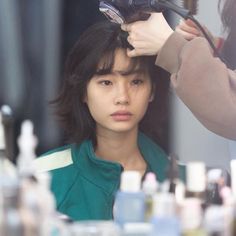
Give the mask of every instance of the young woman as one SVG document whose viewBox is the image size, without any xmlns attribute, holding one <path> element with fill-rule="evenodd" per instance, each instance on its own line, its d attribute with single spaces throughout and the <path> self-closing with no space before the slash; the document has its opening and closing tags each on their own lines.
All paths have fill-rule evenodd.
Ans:
<svg viewBox="0 0 236 236">
<path fill-rule="evenodd" d="M 225 0 L 222 14 L 222 22 L 228 34 L 223 47 L 222 52 L 227 62 L 227 65 L 214 56 L 208 42 L 203 37 L 195 37 L 190 42 L 185 39 L 186 35 L 181 34 L 172 30 L 161 13 L 153 13 L 147 21 L 140 21 L 125 25 L 121 28 L 129 33 L 128 41 L 135 48 L 132 50 L 128 50 L 128 55 L 132 57 L 144 55 L 157 55 L 156 65 L 157 64 L 171 73 L 171 83 L 177 94 L 180 98 L 189 108 L 202 124 L 210 130 L 224 137 L 231 139 L 236 140 L 236 75 L 235 71 L 236 59 L 236 20 L 235 16 L 236 8 L 236 0 Z"/>
<path fill-rule="evenodd" d="M 168 161 L 167 156 L 157 143 L 167 130 L 163 130 L 166 118 L 168 89 L 168 80 L 164 78 L 168 74 L 155 66 L 151 57 L 138 57 L 131 60 L 126 54 L 126 49 L 130 46 L 126 39 L 126 33 L 121 31 L 119 25 L 108 22 L 102 22 L 91 27 L 82 35 L 69 55 L 65 70 L 65 78 L 61 93 L 55 102 L 57 109 L 57 113 L 72 143 L 61 148 L 51 151 L 36 161 L 37 166 L 40 171 L 50 171 L 52 175 L 52 190 L 56 198 L 58 211 L 68 215 L 74 220 L 87 219 L 112 219 L 112 211 L 115 193 L 119 188 L 121 171 L 126 170 L 135 170 L 140 172 L 143 177 L 147 171 L 155 172 L 158 180 L 162 182 L 165 178 Z"/>
</svg>

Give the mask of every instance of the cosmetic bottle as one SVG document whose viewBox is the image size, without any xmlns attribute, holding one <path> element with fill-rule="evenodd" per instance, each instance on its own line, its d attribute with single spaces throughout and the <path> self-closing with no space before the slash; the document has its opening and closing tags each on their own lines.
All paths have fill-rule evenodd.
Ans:
<svg viewBox="0 0 236 236">
<path fill-rule="evenodd" d="M 177 217 L 177 207 L 174 194 L 169 192 L 159 192 L 154 196 L 153 200 L 154 198 L 153 206 L 154 204 L 153 212 L 153 216 L 151 222 L 153 225 L 153 230 L 151 236 L 180 236 L 181 231 L 180 230 L 180 223 L 178 218 Z"/>
<path fill-rule="evenodd" d="M 167 169 L 167 174 L 166 172 L 167 179 L 161 184 L 160 188 L 162 192 L 169 192 L 174 194 L 177 205 L 181 205 L 182 202 L 185 197 L 185 185 L 181 179 L 179 177 L 179 167 L 177 161 L 177 156 L 173 154 L 169 156 L 170 162 L 170 163 Z"/>
<path fill-rule="evenodd" d="M 113 214 L 114 212 L 114 218 L 115 222 L 121 225 L 124 225 L 125 223 L 138 222 L 143 222 L 144 220 L 145 204 L 145 196 L 143 192 L 141 190 L 141 176 L 139 172 L 135 171 L 124 171 L 121 175 L 121 180 L 120 189 L 117 193 L 115 198 L 114 209 Z"/>
<path fill-rule="evenodd" d="M 221 195 L 223 200 L 224 214 L 224 236 L 229 236 L 236 235 L 236 231 L 232 231 L 234 230 L 234 225 L 235 211 L 236 207 L 235 209 L 236 204 L 235 203 L 235 199 L 232 194 L 231 188 L 228 186 L 224 186 L 221 190 L 220 195 Z"/>
<path fill-rule="evenodd" d="M 15 154 L 14 145 L 14 129 L 13 125 L 14 123 L 13 112 L 10 106 L 6 105 L 1 106 L 2 122 L 4 129 L 5 147 L 5 154 L 8 160 L 13 161 L 14 159 L 14 152 Z"/>
<path fill-rule="evenodd" d="M 222 170 L 220 169 L 209 169 L 207 173 L 207 177 L 206 182 L 207 180 L 206 189 L 206 206 L 215 205 L 221 205 L 223 204 L 223 200 L 220 194 L 221 188 L 224 186 L 220 186 L 221 178 L 222 174 Z"/>
<path fill-rule="evenodd" d="M 231 160 L 230 164 L 231 174 L 231 187 L 233 196 L 236 198 L 236 159 L 232 160 Z"/>
<path fill-rule="evenodd" d="M 34 165 L 34 159 L 36 159 L 36 155 L 35 151 L 38 142 L 36 137 L 33 132 L 33 124 L 30 120 L 26 120 L 22 122 L 21 128 L 21 132 L 19 136 L 17 141 L 19 149 L 19 154 L 17 158 L 17 164 L 18 172 L 19 176 L 23 178 L 30 177 L 34 176 L 36 169 Z"/>
<path fill-rule="evenodd" d="M 157 193 L 159 184 L 154 173 L 150 172 L 148 173 L 147 173 L 144 180 L 142 184 L 142 189 L 145 195 L 145 221 L 148 223 L 153 215 L 153 198 L 156 193 Z"/>
<path fill-rule="evenodd" d="M 10 236 L 24 236 L 24 226 L 22 216 L 20 211 L 19 200 L 20 195 L 19 192 L 19 186 L 16 182 L 15 186 L 12 182 L 7 185 L 5 185 L 3 190 L 4 200 L 4 206 L 3 210 L 4 214 L 4 221 L 2 231 L 3 229 L 3 235 Z"/>
<path fill-rule="evenodd" d="M 181 223 L 181 228 L 182 234 L 180 235 L 187 236 L 207 236 L 207 234 L 203 226 L 203 214 L 202 203 L 201 199 L 197 198 L 185 198 L 185 199 L 182 204 L 182 206 L 180 210 L 179 216 Z"/>
<path fill-rule="evenodd" d="M 230 164 L 231 174 L 231 185 L 232 195 L 234 200 L 233 205 L 234 207 L 232 229 L 232 235 L 236 235 L 236 199 L 235 201 L 236 197 L 236 159 L 232 159 L 234 160 L 231 160 Z"/>
<path fill-rule="evenodd" d="M 36 170 L 33 163 L 34 159 L 36 158 L 35 149 L 37 145 L 37 139 L 33 133 L 33 124 L 30 120 L 26 120 L 22 122 L 21 127 L 20 134 L 17 140 L 18 147 L 19 151 L 17 158 L 17 169 L 20 181 L 21 189 L 20 187 L 21 200 L 20 198 L 21 204 L 21 210 L 23 217 L 24 223 L 24 227 L 27 234 L 32 234 L 36 236 L 40 235 L 40 225 L 36 222 L 42 222 L 42 218 L 40 201 L 40 196 L 37 191 L 38 187 L 38 184 L 35 177 Z"/>
<path fill-rule="evenodd" d="M 3 118 L 1 110 L 0 113 L 0 166 L 1 164 L 0 174 L 1 176 L 5 175 L 12 179 L 17 179 L 17 172 L 15 167 L 13 163 L 8 159 L 6 151 L 6 141 L 5 136 L 6 138 L 5 132 L 5 128 L 3 122 Z M 1 179 L 0 181 L 1 183 Z"/>
<path fill-rule="evenodd" d="M 206 171 L 204 162 L 188 162 L 186 168 L 186 191 L 185 198 L 181 205 L 180 211 L 180 215 L 182 235 L 187 236 L 207 236 L 206 232 L 203 226 L 203 208 L 205 207 L 206 197 Z"/>
<path fill-rule="evenodd" d="M 187 163 L 186 176 L 186 192 L 185 196 L 188 198 L 190 197 L 192 198 L 196 198 L 200 199 L 203 206 L 204 206 L 206 197 L 206 171 L 205 164 L 202 162 L 189 162 Z"/>
<path fill-rule="evenodd" d="M 49 173 L 45 172 L 40 172 L 42 173 L 37 173 L 36 177 L 38 182 L 37 193 L 37 194 L 41 196 L 40 206 L 41 212 L 41 235 L 50 235 L 51 232 L 56 231 L 57 231 L 57 227 L 58 221 L 56 218 L 55 210 L 56 208 L 56 203 L 55 198 L 51 191 L 50 190 L 51 180 L 51 176 Z"/>
<path fill-rule="evenodd" d="M 2 115 L 0 111 L 0 169 L 1 167 L 0 171 L 0 175 L 3 175 L 4 170 L 4 166 L 6 158 L 5 153 L 5 144 L 4 129 L 2 122 Z"/>
<path fill-rule="evenodd" d="M 8 159 L 6 155 L 6 144 L 5 137 L 4 128 L 2 120 L 2 114 L 0 111 L 0 235 L 6 235 L 7 230 L 13 230 L 14 232 L 14 227 L 21 227 L 20 222 L 19 215 L 14 213 L 17 213 L 15 204 L 12 208 L 10 203 L 14 202 L 12 199 L 16 200 L 17 196 L 16 195 L 19 185 L 15 168 L 11 162 Z M 15 226 L 13 222 L 8 221 L 8 218 L 9 214 L 10 216 L 15 215 L 17 219 L 16 218 Z M 11 227 L 11 222 L 13 227 L 12 229 Z"/>
<path fill-rule="evenodd" d="M 153 224 L 146 222 L 140 222 L 138 223 L 126 223 L 123 228 L 122 232 L 122 236 L 150 236 L 153 230 Z"/>
<path fill-rule="evenodd" d="M 226 215 L 226 210 L 223 204 L 223 200 L 220 194 L 220 180 L 222 172 L 220 169 L 212 169 L 207 172 L 207 178 L 206 199 L 206 208 L 204 214 L 204 219 L 203 223 L 207 233 L 210 236 L 225 235 L 226 225 L 225 217 Z"/>
<path fill-rule="evenodd" d="M 5 152 L 5 146 L 4 131 L 2 123 L 2 116 L 0 111 L 0 179 L 1 177 L 0 182 L 0 235 L 4 235 L 4 205 L 3 188 L 3 180 L 2 182 L 4 175 L 3 177 L 4 170 Z"/>
</svg>

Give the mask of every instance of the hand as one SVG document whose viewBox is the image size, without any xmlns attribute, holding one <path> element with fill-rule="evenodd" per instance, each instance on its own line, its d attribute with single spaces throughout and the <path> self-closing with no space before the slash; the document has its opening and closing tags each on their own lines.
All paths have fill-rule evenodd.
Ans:
<svg viewBox="0 0 236 236">
<path fill-rule="evenodd" d="M 204 37 L 201 31 L 200 30 L 193 21 L 189 19 L 187 20 L 183 20 L 181 19 L 179 24 L 176 28 L 175 31 L 179 33 L 187 40 L 191 40 L 197 37 Z M 202 25 L 202 26 L 216 47 L 217 47 L 218 43 L 218 38 L 213 36 L 209 30 L 208 30 L 206 26 Z"/>
<path fill-rule="evenodd" d="M 132 57 L 144 55 L 156 55 L 160 50 L 168 38 L 173 32 L 173 31 L 165 19 L 162 13 L 152 13 L 149 18 L 145 21 L 139 21 L 129 24 L 124 24 L 121 26 L 122 30 L 126 31 L 130 34 L 127 39 L 128 41 L 134 48 L 133 50 L 127 49 L 128 56 Z"/>
</svg>

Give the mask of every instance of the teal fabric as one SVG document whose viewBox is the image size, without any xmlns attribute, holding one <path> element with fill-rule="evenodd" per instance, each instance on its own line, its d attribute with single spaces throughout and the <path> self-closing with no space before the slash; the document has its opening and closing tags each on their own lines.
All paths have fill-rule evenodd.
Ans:
<svg viewBox="0 0 236 236">
<path fill-rule="evenodd" d="M 51 189 L 56 198 L 57 206 L 57 210 L 69 216 L 74 220 L 107 220 L 112 219 L 112 213 L 114 198 L 120 184 L 120 176 L 123 170 L 122 166 L 118 163 L 103 160 L 95 155 L 92 143 L 89 139 L 80 145 L 72 144 L 59 149 L 54 150 L 49 153 L 53 153 L 70 148 L 73 162 L 71 165 L 51 171 L 52 177 L 52 182 Z M 165 172 L 169 162 L 167 157 L 163 150 L 145 135 L 139 132 L 138 140 L 138 144 L 141 152 L 147 164 L 147 172 L 151 171 L 156 174 L 158 181 L 162 182 L 166 178 Z M 181 167 L 181 175 L 184 176 L 185 169 Z"/>
</svg>

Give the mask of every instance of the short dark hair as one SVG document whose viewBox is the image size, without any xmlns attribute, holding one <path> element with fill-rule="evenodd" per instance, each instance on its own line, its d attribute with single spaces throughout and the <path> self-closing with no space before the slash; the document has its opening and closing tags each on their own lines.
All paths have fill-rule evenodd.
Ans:
<svg viewBox="0 0 236 236">
<path fill-rule="evenodd" d="M 121 30 L 119 25 L 107 21 L 97 23 L 86 30 L 81 36 L 70 52 L 66 61 L 64 77 L 62 88 L 60 94 L 53 102 L 56 107 L 56 114 L 64 128 L 70 142 L 80 143 L 87 139 L 91 139 L 96 142 L 95 122 L 91 116 L 86 103 L 84 103 L 84 99 L 87 89 L 87 85 L 91 78 L 96 74 L 99 66 L 99 70 L 108 73 L 112 71 L 114 60 L 115 50 L 119 48 L 127 49 L 132 47 L 127 43 L 127 33 Z M 169 84 L 169 80 L 165 78 L 168 74 L 154 65 L 155 61 L 154 57 L 137 57 L 131 59 L 130 68 L 131 72 L 137 65 L 141 71 L 147 71 L 151 79 L 153 91 L 156 95 L 153 102 L 150 104 L 144 117 L 140 124 L 140 129 L 145 133 L 150 136 L 161 145 L 164 146 L 163 134 L 168 131 L 163 131 L 163 122 L 166 123 L 167 105 L 167 96 Z M 99 63 L 103 63 L 101 69 Z"/>
</svg>

